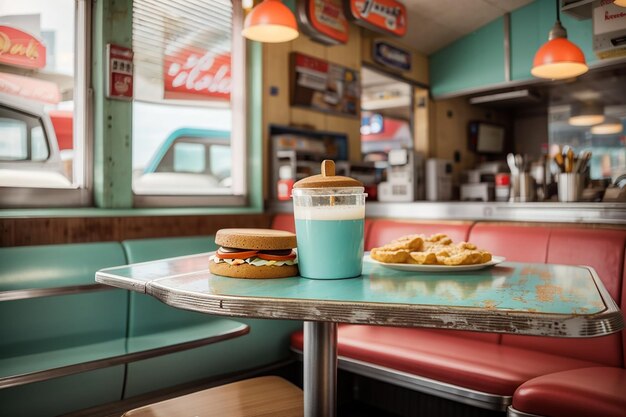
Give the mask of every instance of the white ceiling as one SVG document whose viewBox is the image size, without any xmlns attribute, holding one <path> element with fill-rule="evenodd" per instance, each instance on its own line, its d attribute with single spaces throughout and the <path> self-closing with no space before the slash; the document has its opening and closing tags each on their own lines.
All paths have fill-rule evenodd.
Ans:
<svg viewBox="0 0 626 417">
<path fill-rule="evenodd" d="M 471 32 L 472 32 L 506 13 L 532 2 L 534 0 L 404 0 L 408 16 L 408 26 L 406 35 L 398 40 L 415 51 L 428 55 Z"/>
</svg>

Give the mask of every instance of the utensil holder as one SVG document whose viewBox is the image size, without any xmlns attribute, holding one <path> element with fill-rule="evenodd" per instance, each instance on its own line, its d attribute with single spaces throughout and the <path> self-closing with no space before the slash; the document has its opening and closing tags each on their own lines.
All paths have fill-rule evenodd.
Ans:
<svg viewBox="0 0 626 417">
<path fill-rule="evenodd" d="M 578 173 L 560 173 L 558 176 L 558 200 L 561 202 L 574 202 L 579 201 L 582 194 L 583 186 L 583 176 Z"/>
</svg>

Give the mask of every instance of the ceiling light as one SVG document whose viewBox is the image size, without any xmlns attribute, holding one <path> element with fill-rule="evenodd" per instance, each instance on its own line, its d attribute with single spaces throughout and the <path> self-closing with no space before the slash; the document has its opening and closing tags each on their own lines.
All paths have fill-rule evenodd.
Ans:
<svg viewBox="0 0 626 417">
<path fill-rule="evenodd" d="M 597 135 L 602 135 L 617 134 L 621 133 L 623 129 L 623 125 L 620 119 L 615 117 L 606 117 L 603 123 L 596 125 L 591 127 L 591 133 Z"/>
<path fill-rule="evenodd" d="M 614 0 L 614 4 L 621 7 L 626 7 L 626 0 Z"/>
<path fill-rule="evenodd" d="M 535 55 L 531 72 L 532 75 L 539 78 L 554 79 L 564 79 L 578 76 L 588 71 L 588 67 L 586 63 L 584 55 L 581 49 L 567 39 L 567 31 L 562 25 L 560 21 L 559 1 L 557 0 L 557 19 L 550 33 L 548 42 L 541 46 Z"/>
<path fill-rule="evenodd" d="M 605 119 L 603 105 L 597 102 L 574 102 L 571 106 L 569 124 L 575 126 L 590 126 L 602 123 Z"/>
<path fill-rule="evenodd" d="M 298 37 L 299 34 L 295 17 L 290 9 L 279 0 L 264 0 L 250 11 L 247 15 L 244 22 L 244 28 L 241 34 L 248 39 L 261 42 L 276 43 L 290 41 Z"/>
</svg>

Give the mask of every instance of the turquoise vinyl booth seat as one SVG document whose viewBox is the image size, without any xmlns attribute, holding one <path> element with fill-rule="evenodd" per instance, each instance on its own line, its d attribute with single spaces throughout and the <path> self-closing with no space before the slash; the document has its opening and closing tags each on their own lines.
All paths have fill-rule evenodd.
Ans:
<svg viewBox="0 0 626 417">
<path fill-rule="evenodd" d="M 147 295 L 130 292 L 96 284 L 94 278 L 96 271 L 104 268 L 171 257 L 183 256 L 210 251 L 216 248 L 213 235 L 189 237 L 131 240 L 127 241 L 0 248 L 0 415 L 31 416 L 53 416 L 117 401 L 159 389 L 268 365 L 289 358 L 289 334 L 302 327 L 300 322 L 241 319 L 236 320 L 175 309 Z"/>
<path fill-rule="evenodd" d="M 46 297 L 20 298 L 19 291 L 29 289 L 49 289 L 94 284 L 94 274 L 98 269 L 127 263 L 122 246 L 116 242 L 0 248 L 0 296 L 5 297 L 0 303 L 0 378 L 52 369 L 124 354 L 126 350 L 126 337 L 128 293 L 122 290 L 95 291 Z M 92 371 L 0 389 L 0 414 L 8 416 L 39 416 L 52 415 L 120 399 L 124 380 L 124 365 L 118 365 Z"/>
<path fill-rule="evenodd" d="M 293 321 L 244 319 L 238 318 L 236 324 L 243 323 L 250 327 L 250 334 L 214 344 L 128 364 L 125 398 L 173 385 L 195 380 L 210 375 L 220 375 L 262 366 L 289 358 L 289 339 L 291 332 L 301 328 L 302 323 Z M 172 308 L 149 296 L 132 292 L 130 296 L 129 311 L 129 336 L 136 337 L 157 332 L 170 332 L 180 328 L 196 329 L 201 326 L 218 328 L 233 321 L 226 318 Z M 129 240 L 122 242 L 129 263 L 143 262 L 158 259 L 201 253 L 216 250 L 213 236 L 198 236 L 196 237 Z"/>
</svg>

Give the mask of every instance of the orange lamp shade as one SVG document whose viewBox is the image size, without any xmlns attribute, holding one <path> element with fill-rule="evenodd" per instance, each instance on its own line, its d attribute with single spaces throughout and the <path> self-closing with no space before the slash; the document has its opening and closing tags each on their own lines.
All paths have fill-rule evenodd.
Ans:
<svg viewBox="0 0 626 417">
<path fill-rule="evenodd" d="M 564 79 L 578 76 L 588 71 L 584 55 L 580 48 L 566 38 L 555 38 L 547 42 L 539 49 L 535 55 L 531 74 L 536 77 L 550 79 Z"/>
<path fill-rule="evenodd" d="M 250 11 L 246 17 L 244 23 L 244 28 L 241 34 L 248 39 L 261 42 L 276 43 L 289 41 L 297 38 L 299 34 L 296 19 L 290 9 L 279 0 L 264 0 Z"/>
</svg>

